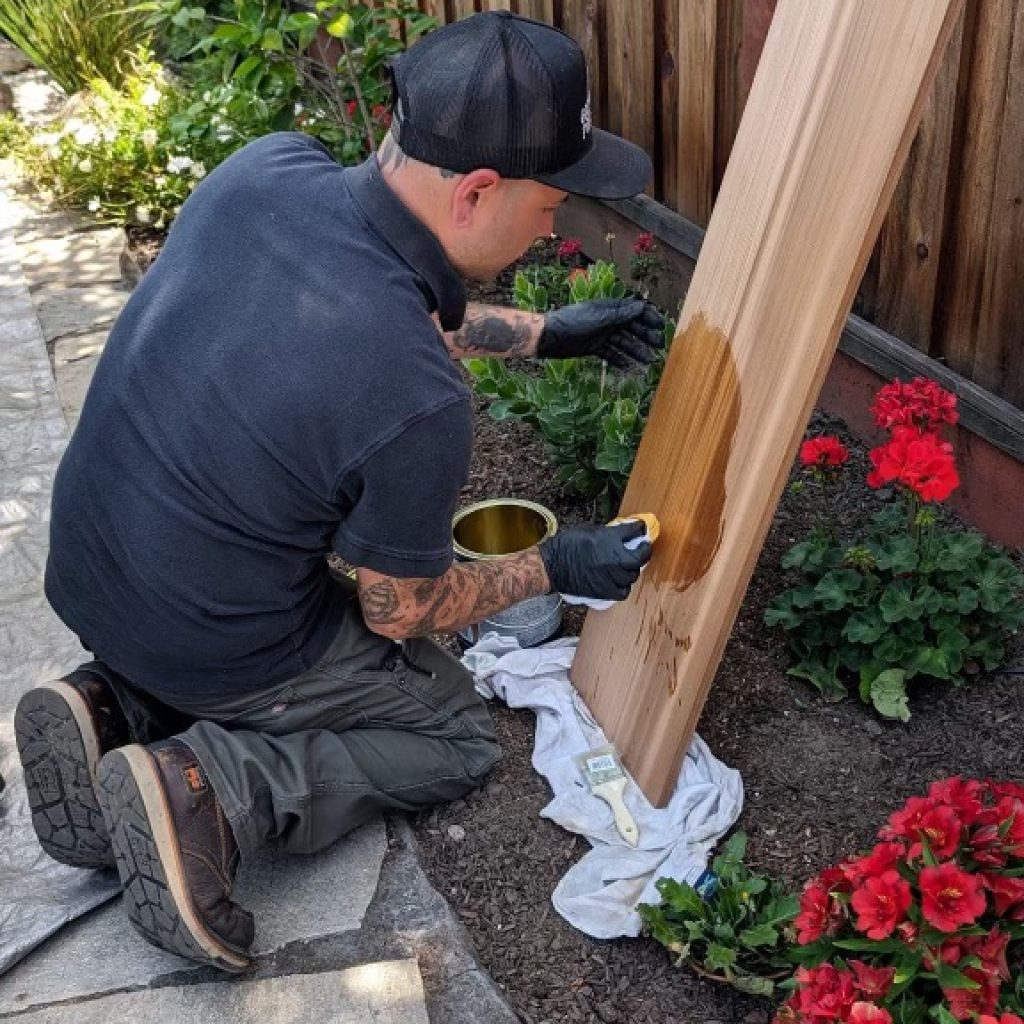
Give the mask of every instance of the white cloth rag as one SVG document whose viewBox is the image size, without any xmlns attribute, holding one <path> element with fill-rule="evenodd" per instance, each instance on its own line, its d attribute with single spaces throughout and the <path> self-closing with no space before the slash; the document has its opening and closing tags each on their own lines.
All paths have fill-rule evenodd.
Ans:
<svg viewBox="0 0 1024 1024">
<path fill-rule="evenodd" d="M 739 773 L 718 761 L 699 737 L 695 736 L 685 757 L 676 788 L 666 808 L 654 808 L 630 777 L 623 799 L 639 825 L 638 848 L 629 847 L 616 830 L 609 805 L 591 793 L 573 759 L 575 755 L 609 743 L 570 682 L 568 674 L 576 649 L 576 639 L 558 640 L 538 648 L 520 649 L 513 638 L 488 633 L 464 655 L 463 662 L 475 677 L 478 691 L 487 698 L 498 696 L 511 707 L 529 707 L 537 715 L 533 765 L 548 781 L 555 796 L 540 814 L 587 838 L 593 847 L 560 881 L 551 897 L 556 910 L 572 925 L 597 939 L 639 935 L 641 920 L 635 908 L 639 902 L 659 903 L 655 882 L 665 875 L 694 885 L 705 871 L 710 850 L 738 818 L 743 805 L 743 785 Z"/>
</svg>

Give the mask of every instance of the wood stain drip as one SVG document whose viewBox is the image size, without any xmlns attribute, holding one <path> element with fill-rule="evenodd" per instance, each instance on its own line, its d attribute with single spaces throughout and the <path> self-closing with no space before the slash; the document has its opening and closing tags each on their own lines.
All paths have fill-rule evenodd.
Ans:
<svg viewBox="0 0 1024 1024">
<path fill-rule="evenodd" d="M 712 563 L 722 542 L 726 496 L 726 474 L 741 407 L 739 378 L 729 339 L 698 312 L 674 342 L 673 366 L 658 392 L 653 420 L 658 406 L 671 408 L 674 421 L 672 436 L 682 442 L 672 451 L 664 450 L 663 435 L 653 437 L 648 452 L 642 449 L 623 504 L 631 509 L 630 491 L 646 495 L 649 506 L 652 492 L 666 491 L 653 506 L 662 523 L 662 534 L 650 567 L 651 581 L 682 593 L 705 575 Z M 670 482 L 671 498 L 666 490 Z"/>
</svg>

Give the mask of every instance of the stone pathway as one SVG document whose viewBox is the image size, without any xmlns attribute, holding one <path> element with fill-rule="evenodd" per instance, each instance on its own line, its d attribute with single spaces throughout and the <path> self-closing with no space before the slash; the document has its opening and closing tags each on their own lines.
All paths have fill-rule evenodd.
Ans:
<svg viewBox="0 0 1024 1024">
<path fill-rule="evenodd" d="M 473 958 L 467 935 L 421 873 L 409 827 L 400 819 L 370 824 L 317 857 L 301 858 L 268 855 L 245 867 L 239 883 L 239 900 L 258 917 L 253 970 L 236 980 L 154 949 L 128 928 L 117 899 L 66 926 L 0 977 L 0 1019 L 59 1024 L 119 1019 L 175 1024 L 182 1019 L 232 1021 L 318 1021 L 346 1024 L 513 1022 L 517 1019 Z M 66 672 L 81 660 L 81 647 L 50 610 L 42 593 L 51 479 L 78 413 L 110 326 L 128 296 L 120 281 L 121 232 L 94 228 L 70 214 L 39 212 L 0 190 L 0 650 L 0 764 L 9 786 L 0 796 L 0 818 L 18 816 L 24 791 L 13 749 L 11 718 L 19 695 L 37 682 Z M 113 890 L 113 874 L 66 871 L 85 888 L 94 883 L 103 899 Z M 5 894 L 0 894 L 0 928 L 13 926 L 2 914 Z"/>
</svg>

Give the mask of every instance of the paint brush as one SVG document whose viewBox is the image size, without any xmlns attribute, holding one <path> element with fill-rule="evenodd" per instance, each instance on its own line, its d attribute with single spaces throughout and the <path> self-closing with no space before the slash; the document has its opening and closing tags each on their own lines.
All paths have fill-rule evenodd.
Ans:
<svg viewBox="0 0 1024 1024">
<path fill-rule="evenodd" d="M 636 822 L 624 803 L 623 796 L 627 778 L 616 751 L 611 745 L 590 750 L 574 758 L 592 793 L 606 802 L 612 810 L 615 824 L 621 836 L 631 846 L 636 847 L 639 837 Z"/>
</svg>

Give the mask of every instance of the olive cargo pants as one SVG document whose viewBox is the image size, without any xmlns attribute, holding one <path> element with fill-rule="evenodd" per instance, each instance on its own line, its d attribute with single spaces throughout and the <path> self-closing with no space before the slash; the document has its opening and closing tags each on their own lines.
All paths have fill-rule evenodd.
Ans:
<svg viewBox="0 0 1024 1024">
<path fill-rule="evenodd" d="M 488 711 L 474 689 L 471 675 L 459 662 L 428 639 L 413 639 L 399 645 L 370 631 L 364 622 L 355 589 L 344 582 L 351 591 L 342 625 L 330 648 L 315 666 L 296 678 L 240 697 L 175 699 L 175 710 L 192 723 L 176 734 L 195 751 L 233 828 L 243 857 L 269 843 L 294 854 L 320 850 L 388 808 L 411 810 L 461 797 L 480 785 L 501 754 Z M 127 710 L 140 742 L 161 737 L 137 727 L 146 710 L 143 704 Z M 114 687 L 123 705 L 133 703 L 122 687 Z"/>
</svg>

